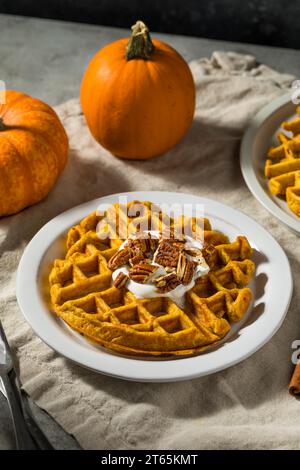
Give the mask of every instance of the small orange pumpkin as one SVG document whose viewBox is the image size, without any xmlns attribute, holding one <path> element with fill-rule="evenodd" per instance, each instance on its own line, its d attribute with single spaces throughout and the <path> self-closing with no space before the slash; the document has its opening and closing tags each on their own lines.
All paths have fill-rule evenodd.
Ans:
<svg viewBox="0 0 300 470">
<path fill-rule="evenodd" d="M 147 159 L 162 154 L 174 146 L 184 135 L 192 123 L 195 106 L 195 86 L 191 72 L 186 62 L 172 47 L 158 40 L 151 40 L 148 28 L 139 20 L 132 28 L 132 34 L 131 39 L 120 39 L 106 46 L 97 53 L 89 65 L 83 79 L 81 87 L 81 100 L 82 108 L 90 130 L 96 140 L 109 151 L 119 157 L 133 159 Z"/>
<path fill-rule="evenodd" d="M 6 103 L 0 106 L 0 216 L 16 213 L 28 206 L 37 203 L 47 195 L 65 166 L 68 154 L 68 139 L 65 131 L 57 115 L 51 107 L 39 100 L 17 91 L 6 90 Z"/>
</svg>

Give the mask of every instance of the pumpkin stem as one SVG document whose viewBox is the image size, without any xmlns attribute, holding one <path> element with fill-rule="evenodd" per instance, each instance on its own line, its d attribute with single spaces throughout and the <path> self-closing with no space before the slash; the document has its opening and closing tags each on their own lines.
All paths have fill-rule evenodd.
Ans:
<svg viewBox="0 0 300 470">
<path fill-rule="evenodd" d="M 145 60 L 149 59 L 151 54 L 154 52 L 155 48 L 151 40 L 149 29 L 147 27 L 142 21 L 137 21 L 135 25 L 132 26 L 131 31 L 132 29 L 132 34 L 127 46 L 126 53 L 126 61 L 136 58 L 140 58 Z"/>
<path fill-rule="evenodd" d="M 2 117 L 0 117 L 0 131 L 6 130 L 7 128 L 7 126 L 5 125 Z"/>
</svg>

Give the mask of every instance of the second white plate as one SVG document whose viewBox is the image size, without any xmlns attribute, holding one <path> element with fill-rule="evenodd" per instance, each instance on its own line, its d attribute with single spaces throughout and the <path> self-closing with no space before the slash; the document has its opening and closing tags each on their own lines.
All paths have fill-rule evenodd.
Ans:
<svg viewBox="0 0 300 470">
<path fill-rule="evenodd" d="M 248 216 L 216 201 L 188 194 L 164 192 L 134 192 L 113 195 L 91 201 L 59 215 L 44 226 L 35 236 L 27 246 L 20 263 L 17 276 L 17 297 L 19 305 L 27 321 L 41 339 L 60 354 L 83 366 L 105 374 L 129 380 L 140 381 L 159 382 L 185 380 L 213 373 L 233 365 L 247 358 L 265 344 L 279 328 L 286 314 L 292 294 L 292 279 L 289 262 L 283 250 L 268 232 Z M 245 235 L 255 250 L 254 259 L 257 265 L 255 277 L 251 285 L 254 295 L 254 302 L 247 314 L 241 322 L 233 326 L 230 333 L 219 346 L 197 356 L 179 359 L 168 359 L 160 360 L 131 358 L 115 354 L 89 342 L 69 328 L 51 312 L 48 303 L 49 291 L 47 278 L 54 259 L 64 256 L 64 246 L 62 242 L 69 228 L 77 223 L 92 211 L 96 210 L 100 203 L 116 203 L 120 196 L 126 196 L 129 200 L 147 200 L 157 203 L 173 204 L 179 201 L 183 204 L 203 204 L 205 216 L 209 218 L 214 228 L 223 232 L 233 239 L 239 235 Z"/>
<path fill-rule="evenodd" d="M 290 93 L 278 98 L 266 106 L 251 120 L 242 140 L 240 155 L 240 161 L 242 173 L 246 183 L 249 189 L 257 200 L 272 214 L 289 228 L 299 235 L 300 233 L 300 218 L 295 215 L 288 207 L 285 201 L 271 194 L 268 187 L 268 181 L 264 174 L 264 170 L 267 152 L 270 147 L 277 145 L 276 136 L 283 121 L 292 119 L 295 114 L 296 105 L 292 103 Z"/>
</svg>

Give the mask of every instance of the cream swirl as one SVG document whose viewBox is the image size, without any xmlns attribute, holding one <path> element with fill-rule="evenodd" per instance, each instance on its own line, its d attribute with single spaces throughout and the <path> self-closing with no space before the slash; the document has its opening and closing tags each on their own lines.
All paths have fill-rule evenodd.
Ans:
<svg viewBox="0 0 300 470">
<path fill-rule="evenodd" d="M 207 274 L 209 270 L 209 267 L 203 257 L 203 260 L 197 260 L 197 265 L 194 271 L 192 279 L 190 283 L 186 285 L 181 284 L 171 291 L 164 293 L 159 293 L 153 281 L 157 278 L 168 274 L 165 268 L 152 261 L 151 264 L 159 267 L 149 281 L 142 284 L 129 279 L 126 285 L 126 288 L 135 295 L 138 299 L 160 297 L 168 297 L 180 307 L 183 308 L 185 304 L 185 294 L 194 286 L 197 279 Z M 202 249 L 203 245 L 199 241 L 185 235 L 185 242 L 184 249 Z M 115 280 L 119 273 L 123 273 L 128 277 L 130 268 L 127 264 L 113 271 L 113 280 Z M 161 232 L 157 231 L 147 231 L 146 233 L 151 235 L 152 238 L 159 238 Z M 128 240 L 125 240 L 123 244 L 121 245 L 120 250 L 126 247 Z M 193 259 L 190 255 L 189 259 Z"/>
</svg>

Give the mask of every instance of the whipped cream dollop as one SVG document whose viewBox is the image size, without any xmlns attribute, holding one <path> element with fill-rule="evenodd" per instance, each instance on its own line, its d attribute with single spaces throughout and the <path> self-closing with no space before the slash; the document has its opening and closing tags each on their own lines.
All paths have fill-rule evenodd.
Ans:
<svg viewBox="0 0 300 470">
<path fill-rule="evenodd" d="M 153 280 L 162 276 L 167 275 L 167 272 L 164 267 L 152 261 L 151 264 L 159 267 L 157 269 L 149 281 L 142 284 L 129 279 L 125 287 L 139 299 L 145 298 L 164 297 L 168 297 L 174 301 L 179 307 L 183 308 L 185 304 L 185 294 L 194 286 L 197 279 L 207 274 L 209 270 L 209 267 L 203 258 L 201 261 L 197 260 L 197 265 L 194 271 L 192 279 L 190 283 L 186 285 L 181 284 L 171 291 L 163 293 L 158 292 Z M 188 236 L 185 236 L 185 242 L 184 249 L 203 249 L 203 246 L 201 242 Z M 125 265 L 118 268 L 114 271 L 112 276 L 114 281 L 120 273 L 124 273 L 128 277 L 130 266 Z M 159 231 L 150 230 L 145 233 L 152 235 L 150 237 L 159 239 L 160 235 Z M 127 240 L 121 245 L 120 250 L 126 247 L 128 242 Z M 190 259 L 194 259 L 191 256 Z"/>
</svg>

